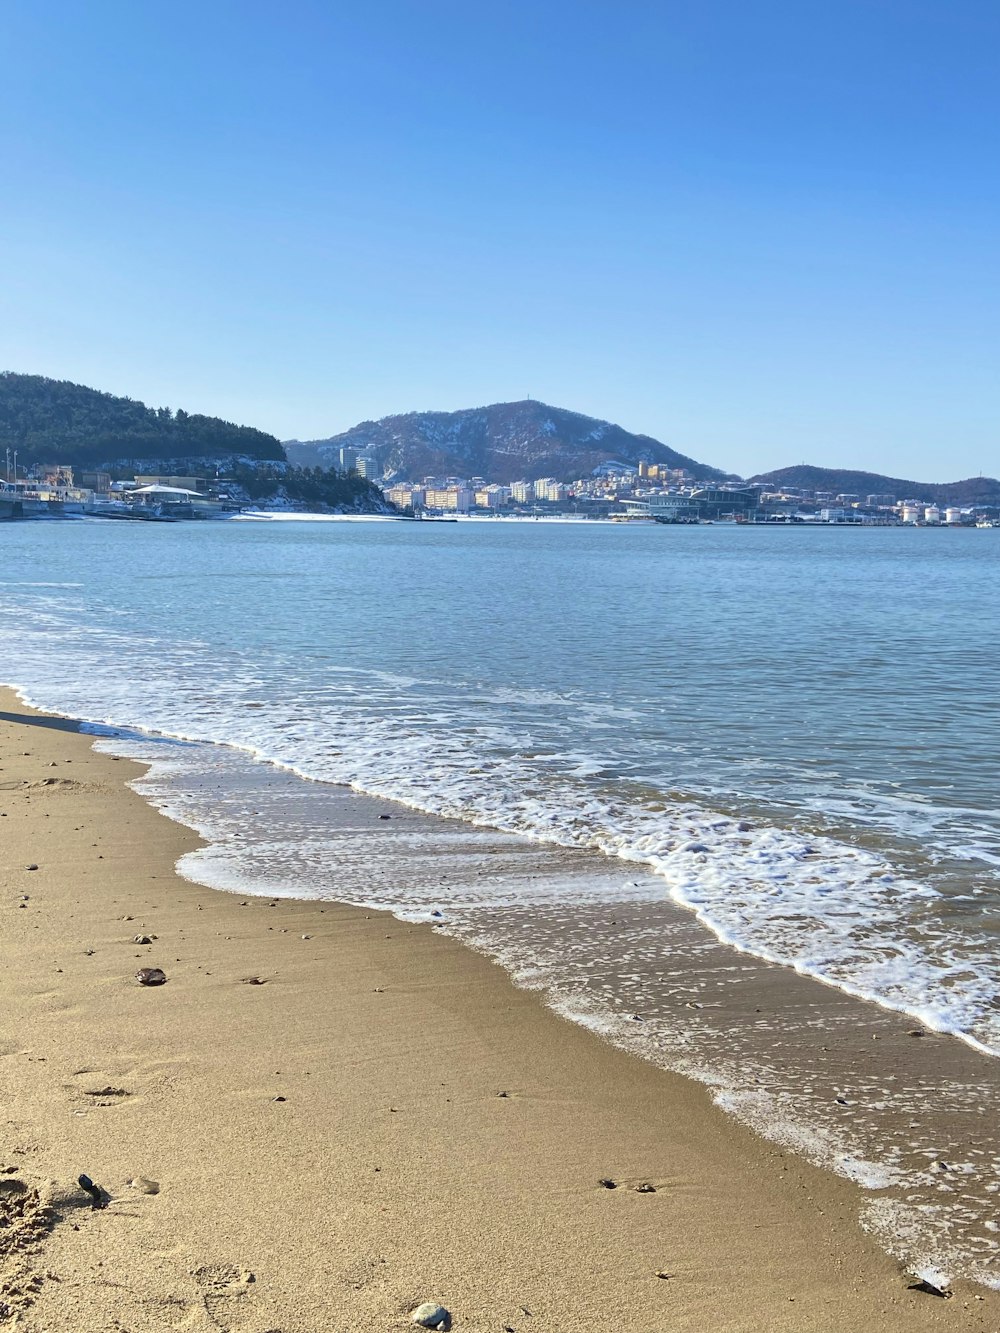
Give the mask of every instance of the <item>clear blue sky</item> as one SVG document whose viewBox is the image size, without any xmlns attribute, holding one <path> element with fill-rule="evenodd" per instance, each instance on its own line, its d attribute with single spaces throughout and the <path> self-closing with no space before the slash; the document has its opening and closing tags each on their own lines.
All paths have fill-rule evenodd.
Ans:
<svg viewBox="0 0 1000 1333">
<path fill-rule="evenodd" d="M 363 0 L 170 0 L 4 0 L 0 48 L 0 366 L 74 380 L 162 405 L 216 414 L 288 437 L 315 438 L 394 411 L 457 408 L 532 396 L 647 432 L 702 460 L 744 473 L 806 460 L 937 480 L 1000 471 L 1000 79 L 1000 10 L 993 0 L 617 0 Z"/>
</svg>

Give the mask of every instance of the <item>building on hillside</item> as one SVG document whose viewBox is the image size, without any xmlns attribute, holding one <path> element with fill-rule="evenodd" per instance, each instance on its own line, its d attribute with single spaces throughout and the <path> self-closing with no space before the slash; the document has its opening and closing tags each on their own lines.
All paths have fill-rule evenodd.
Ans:
<svg viewBox="0 0 1000 1333">
<path fill-rule="evenodd" d="M 348 473 L 355 470 L 356 466 L 357 455 L 355 450 L 348 446 L 342 446 L 339 450 L 339 470 L 344 473 Z"/>
<path fill-rule="evenodd" d="M 376 480 L 382 476 L 382 468 L 377 458 L 371 455 L 358 455 L 355 460 L 354 469 L 361 477 L 367 480 Z"/>
<path fill-rule="evenodd" d="M 539 479 L 534 484 L 534 498 L 541 501 L 552 502 L 565 501 L 568 487 L 552 478 Z"/>
</svg>

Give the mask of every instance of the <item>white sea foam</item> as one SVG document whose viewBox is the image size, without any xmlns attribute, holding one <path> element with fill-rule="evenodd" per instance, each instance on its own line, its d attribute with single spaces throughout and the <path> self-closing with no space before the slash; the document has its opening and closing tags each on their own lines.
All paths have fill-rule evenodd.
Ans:
<svg viewBox="0 0 1000 1333">
<path fill-rule="evenodd" d="M 257 696 L 259 681 L 251 671 L 241 679 L 222 661 L 205 680 L 203 663 L 190 681 L 181 674 L 151 675 L 164 645 L 153 643 L 149 679 L 112 677 L 103 660 L 93 661 L 78 685 L 56 682 L 37 660 L 32 679 L 20 682 L 30 701 L 106 723 L 141 728 L 189 740 L 224 742 L 308 779 L 343 784 L 423 810 L 561 846 L 594 849 L 653 869 L 674 901 L 690 910 L 724 943 L 913 1017 L 936 1031 L 952 1033 L 983 1052 L 1000 1055 L 1000 1017 L 994 1005 L 998 960 L 988 944 L 954 930 L 934 911 L 935 889 L 907 878 L 871 852 L 825 837 L 808 838 L 773 826 L 749 824 L 692 802 L 661 797 L 636 804 L 631 791 L 589 780 L 602 765 L 577 751 L 567 766 L 527 746 L 501 756 L 481 747 L 474 727 L 448 732 L 426 725 L 428 693 L 410 703 L 417 720 L 407 725 L 378 706 L 388 692 L 394 710 L 413 687 L 385 673 L 337 673 L 363 701 L 361 709 L 344 709 L 341 686 L 332 696 L 309 690 L 274 702 Z M 516 697 L 538 708 L 554 702 L 548 691 L 497 691 L 497 707 Z M 198 646 L 185 645 L 192 662 L 198 661 Z"/>
</svg>

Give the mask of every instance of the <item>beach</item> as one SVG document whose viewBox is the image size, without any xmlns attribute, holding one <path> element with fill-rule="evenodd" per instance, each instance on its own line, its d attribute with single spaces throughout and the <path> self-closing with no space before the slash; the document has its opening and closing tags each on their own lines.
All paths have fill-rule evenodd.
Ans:
<svg viewBox="0 0 1000 1333">
<path fill-rule="evenodd" d="M 5 1110 L 0 1184 L 0 1312 L 28 1330 L 110 1329 L 381 1330 L 410 1327 L 410 1312 L 423 1301 L 439 1301 L 463 1330 L 998 1328 L 997 1293 L 959 1282 L 948 1300 L 911 1288 L 914 1279 L 857 1226 L 858 1188 L 758 1138 L 713 1106 L 706 1088 L 637 1060 L 554 1014 L 492 963 L 425 925 L 338 904 L 248 897 L 203 888 L 176 875 L 174 863 L 198 841 L 128 788 L 140 766 L 96 752 L 74 723 L 34 713 L 6 691 L 0 721 L 3 860 L 2 1087 Z M 83 1172 L 109 1196 L 99 1211 L 75 1182 Z M 162 967 L 167 984 L 145 988 L 134 980 L 139 967 Z M 155 1195 L 127 1184 L 136 1178 L 157 1183 Z"/>
</svg>

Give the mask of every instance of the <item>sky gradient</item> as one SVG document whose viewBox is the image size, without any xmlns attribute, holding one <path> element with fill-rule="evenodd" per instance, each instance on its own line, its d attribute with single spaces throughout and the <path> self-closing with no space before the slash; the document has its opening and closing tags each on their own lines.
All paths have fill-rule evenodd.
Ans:
<svg viewBox="0 0 1000 1333">
<path fill-rule="evenodd" d="M 653 435 L 692 457 L 744 474 L 803 461 L 937 481 L 1000 471 L 1000 180 L 1000 10 L 992 3 L 909 0 L 634 2 L 539 0 L 485 6 L 448 0 L 337 2 L 4 0 L 0 30 L 0 368 L 43 374 L 304 439 L 330 435 L 364 419 L 417 409 L 449 410 L 530 396 Z"/>
</svg>

